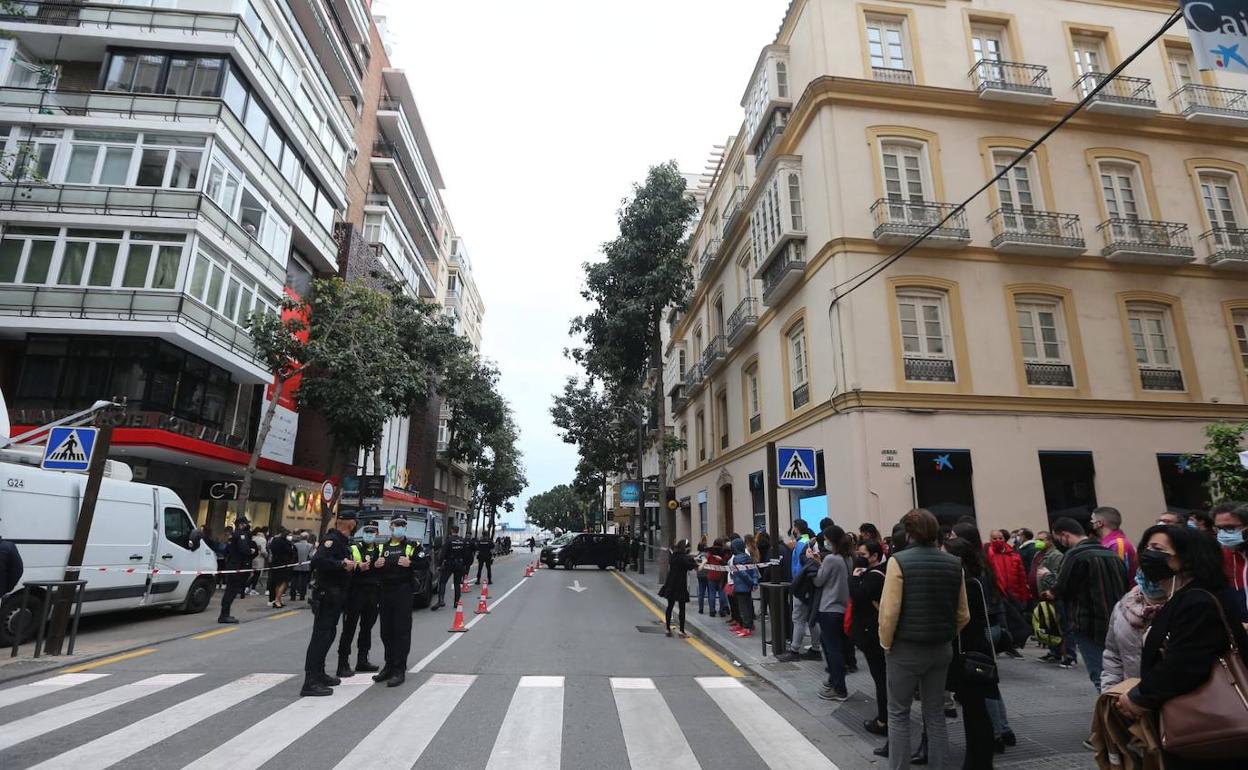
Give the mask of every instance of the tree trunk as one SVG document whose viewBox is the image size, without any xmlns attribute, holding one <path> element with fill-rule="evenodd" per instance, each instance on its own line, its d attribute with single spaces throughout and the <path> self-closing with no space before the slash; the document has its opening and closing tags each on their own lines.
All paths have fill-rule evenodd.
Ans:
<svg viewBox="0 0 1248 770">
<path fill-rule="evenodd" d="M 257 433 L 256 440 L 247 465 L 240 488 L 235 510 L 245 515 L 247 505 L 250 497 L 253 480 L 264 444 L 271 429 L 273 419 L 277 406 L 286 383 L 285 379 L 278 377 L 275 384 L 273 397 L 266 408 Z"/>
<path fill-rule="evenodd" d="M 373 475 L 383 475 L 382 462 L 382 454 L 381 450 L 383 437 L 383 434 L 378 434 L 373 450 Z"/>
<path fill-rule="evenodd" d="M 666 506 L 667 461 L 665 449 L 666 425 L 666 399 L 664 393 L 664 387 L 660 386 L 655 406 L 659 439 L 657 456 L 658 464 L 658 494 L 661 537 L 659 555 L 659 583 L 666 581 L 668 569 L 668 553 L 666 549 L 675 540 L 676 521 L 675 512 Z M 661 333 L 656 332 L 652 342 L 652 361 L 662 377 L 662 347 Z M 644 493 L 641 507 L 644 511 Z M 656 323 L 655 330 L 660 328 Z"/>
</svg>

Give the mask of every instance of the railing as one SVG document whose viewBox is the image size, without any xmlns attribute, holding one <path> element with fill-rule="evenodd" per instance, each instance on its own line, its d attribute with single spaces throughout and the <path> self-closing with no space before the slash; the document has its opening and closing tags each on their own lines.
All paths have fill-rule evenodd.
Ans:
<svg viewBox="0 0 1248 770">
<path fill-rule="evenodd" d="M 730 315 L 727 323 L 728 335 L 729 340 L 736 340 L 745 330 L 747 326 L 758 324 L 759 308 L 757 297 L 745 297 Z"/>
<path fill-rule="evenodd" d="M 800 250 L 800 244 L 791 241 L 768 265 L 761 276 L 763 287 L 763 297 L 764 303 L 768 300 L 773 291 L 791 271 L 801 272 L 805 270 L 804 256 Z"/>
<path fill-rule="evenodd" d="M 992 212 L 987 218 L 992 228 L 994 236 L 992 242 L 994 248 L 1006 241 L 1021 241 L 1034 244 L 1050 244 L 1056 246 L 1083 247 L 1085 243 L 1078 215 L 1038 211 L 1025 211 L 1001 208 Z"/>
<path fill-rule="evenodd" d="M 698 363 L 692 363 L 687 370 L 685 374 L 685 383 L 686 391 L 690 393 L 700 387 L 704 381 L 702 366 Z"/>
<path fill-rule="evenodd" d="M 906 381 L 935 382 L 956 382 L 954 362 L 950 359 L 904 357 L 904 373 Z"/>
<path fill-rule="evenodd" d="M 726 355 L 726 347 L 724 335 L 714 335 L 703 352 L 702 359 L 702 369 L 705 371 L 709 370 L 714 364 L 723 360 Z"/>
<path fill-rule="evenodd" d="M 1184 391 L 1185 387 L 1182 372 L 1176 369 L 1140 366 L 1139 370 L 1142 390 L 1161 391 Z"/>
<path fill-rule="evenodd" d="M 261 89 L 283 103 L 290 119 L 304 132 L 307 142 L 304 146 L 310 145 L 327 169 L 341 171 L 319 140 L 319 132 L 313 128 L 294 101 L 294 97 L 253 35 L 239 15 L 164 8 L 147 8 L 123 5 L 108 5 L 93 3 L 87 5 L 59 2 L 39 1 L 0 5 L 0 21 L 70 27 L 107 29 L 126 28 L 141 32 L 178 31 L 191 35 L 206 34 L 220 34 L 236 37 L 251 57 L 255 66 L 264 72 L 272 87 Z M 319 83 L 330 93 L 334 93 L 327 82 Z"/>
<path fill-rule="evenodd" d="M 743 186 L 736 186 L 734 190 L 725 206 L 721 230 L 721 235 L 726 239 L 730 229 L 736 219 L 744 210 L 744 205 L 750 188 Z"/>
<path fill-rule="evenodd" d="M 1214 258 L 1223 259 L 1227 258 L 1248 259 L 1248 229 L 1216 227 L 1198 236 L 1207 246 L 1209 255 Z"/>
<path fill-rule="evenodd" d="M 1056 364 L 1027 361 L 1025 365 L 1026 382 L 1031 386 L 1056 387 L 1073 387 L 1074 383 L 1072 367 L 1067 364 Z"/>
<path fill-rule="evenodd" d="M 101 321 L 130 321 L 176 323 L 195 332 L 233 354 L 263 368 L 264 364 L 257 355 L 248 331 L 228 320 L 197 300 L 181 293 L 144 290 L 121 290 L 105 288 L 79 288 L 11 285 L 0 287 L 0 316 L 36 318 L 64 318 Z"/>
<path fill-rule="evenodd" d="M 374 143 L 372 150 L 372 157 L 386 158 L 393 161 L 403 177 L 415 201 L 414 208 L 418 213 L 428 233 L 428 239 L 432 245 L 437 246 L 436 236 L 437 229 L 430 220 L 428 214 L 425 210 L 428 192 L 424 196 L 417 193 L 421 188 L 413 182 L 414 178 L 398 150 L 393 144 L 379 140 Z"/>
<path fill-rule="evenodd" d="M 770 148 L 783 133 L 786 128 L 791 108 L 783 107 L 772 112 L 767 128 L 755 147 L 755 154 L 759 163 L 766 156 Z"/>
<path fill-rule="evenodd" d="M 1118 217 L 1108 219 L 1096 228 L 1104 235 L 1106 252 L 1126 251 L 1179 256 L 1195 256 L 1187 224 L 1140 220 Z"/>
<path fill-rule="evenodd" d="M 792 407 L 795 411 L 809 403 L 810 396 L 810 392 L 808 383 L 803 383 L 793 390 L 792 395 Z"/>
<path fill-rule="evenodd" d="M 722 242 L 719 238 L 713 238 L 707 242 L 700 257 L 699 266 L 700 278 L 705 280 L 715 262 L 721 248 Z"/>
<path fill-rule="evenodd" d="M 449 447 L 449 441 L 439 439 L 436 443 L 436 452 L 439 454 L 444 454 L 448 451 Z"/>
<path fill-rule="evenodd" d="M 403 279 L 410 281 L 413 276 L 407 274 L 403 267 L 405 261 L 409 268 L 417 279 L 417 283 L 423 283 L 432 290 L 436 287 L 428 268 L 424 266 L 417 267 L 416 262 L 420 259 L 407 259 L 394 253 L 386 243 L 381 241 L 368 242 L 367 246 L 372 250 L 379 261 L 388 261 L 398 269 Z M 420 290 L 419 284 L 415 288 L 418 294 Z"/>
<path fill-rule="evenodd" d="M 1048 95 L 1052 93 L 1047 67 L 1022 63 L 980 59 L 968 73 L 972 80 L 976 91 L 982 94 L 985 90 L 1003 90 L 1029 94 Z"/>
<path fill-rule="evenodd" d="M 445 296 L 444 303 L 446 307 L 453 307 L 458 305 L 460 297 L 458 290 L 448 290 Z"/>
<path fill-rule="evenodd" d="M 59 185 L 30 182 L 0 182 L 0 210 L 154 217 L 176 216 L 189 220 L 199 218 L 209 223 L 271 278 L 284 282 L 286 273 L 284 264 L 269 254 L 256 239 L 204 194 L 196 191 L 153 188 Z"/>
<path fill-rule="evenodd" d="M 720 446 L 721 450 L 726 450 L 729 445 L 729 436 L 726 434 L 722 434 L 720 438 Z"/>
<path fill-rule="evenodd" d="M 1096 95 L 1093 101 L 1117 104 L 1126 106 L 1157 107 L 1150 79 L 1117 75 Z M 1080 95 L 1085 96 L 1091 92 L 1108 77 L 1105 73 L 1093 72 L 1084 75 L 1077 80 L 1073 86 Z"/>
<path fill-rule="evenodd" d="M 1228 89 L 1187 83 L 1169 96 L 1177 111 L 1185 117 L 1195 113 L 1211 114 L 1248 119 L 1248 91 L 1237 89 Z"/>
<path fill-rule="evenodd" d="M 870 207 L 876 224 L 874 237 L 878 239 L 884 234 L 901 235 L 914 237 L 922 235 L 930 229 L 945 220 L 929 237 L 951 238 L 959 240 L 970 240 L 970 233 L 965 211 L 951 204 L 926 201 L 909 201 L 889 199 L 879 199 Z"/>
<path fill-rule="evenodd" d="M 883 67 L 872 67 L 872 79 L 876 81 L 905 85 L 915 85 L 915 80 L 914 73 L 910 70 L 906 69 Z"/>
<path fill-rule="evenodd" d="M 749 429 L 751 434 L 757 433 L 761 428 L 761 415 L 754 415 L 749 420 Z"/>
<path fill-rule="evenodd" d="M 0 87 L 0 108 L 24 109 L 33 114 L 51 115 L 102 116 L 134 118 L 143 117 L 159 117 L 171 122 L 187 120 L 215 120 L 224 125 L 234 139 L 245 146 L 253 163 L 249 168 L 278 189 L 291 206 L 295 217 L 312 240 L 332 258 L 336 258 L 337 250 L 328 228 L 318 220 L 315 213 L 234 113 L 218 98 L 138 94 L 104 91 L 73 91 Z"/>
</svg>

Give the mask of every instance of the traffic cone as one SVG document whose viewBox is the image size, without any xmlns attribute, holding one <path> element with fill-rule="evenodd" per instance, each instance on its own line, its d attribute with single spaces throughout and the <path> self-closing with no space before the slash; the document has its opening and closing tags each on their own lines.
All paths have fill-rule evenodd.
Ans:
<svg viewBox="0 0 1248 770">
<path fill-rule="evenodd" d="M 450 632 L 465 632 L 468 630 L 464 624 L 464 616 L 462 599 L 456 602 L 456 609 L 454 615 L 453 624 L 449 631 Z"/>
<path fill-rule="evenodd" d="M 470 592 L 470 588 L 468 580 L 466 573 L 461 584 L 461 594 L 466 594 Z"/>
<path fill-rule="evenodd" d="M 527 578 L 531 577 L 533 573 L 533 568 L 531 564 L 527 565 L 525 570 L 524 577 Z"/>
<path fill-rule="evenodd" d="M 484 590 L 479 597 L 478 604 L 474 614 L 480 615 L 489 613 L 487 606 L 487 596 Z"/>
<path fill-rule="evenodd" d="M 481 595 L 482 599 L 488 597 L 488 582 L 482 586 Z"/>
</svg>

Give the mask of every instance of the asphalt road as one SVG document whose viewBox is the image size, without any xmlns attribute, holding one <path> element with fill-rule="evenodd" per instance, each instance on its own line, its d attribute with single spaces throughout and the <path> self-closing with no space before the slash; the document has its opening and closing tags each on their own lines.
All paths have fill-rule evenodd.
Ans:
<svg viewBox="0 0 1248 770">
<path fill-rule="evenodd" d="M 805 711 L 696 641 L 664 636 L 655 610 L 612 573 L 589 568 L 538 572 L 531 580 L 522 578 L 527 552 L 497 560 L 489 614 L 475 616 L 476 587 L 465 602 L 468 633 L 449 634 L 450 609 L 415 611 L 408 681 L 399 689 L 374 685 L 366 674 L 347 679 L 329 698 L 298 698 L 312 615 L 303 609 L 148 647 L 124 655 L 9 683 L 0 690 L 0 767 L 10 770 L 29 768 L 215 769 L 372 767 L 377 768 L 594 768 L 713 767 L 721 769 L 861 767 L 861 760 Z M 373 659 L 381 658 L 381 641 L 375 638 Z"/>
</svg>

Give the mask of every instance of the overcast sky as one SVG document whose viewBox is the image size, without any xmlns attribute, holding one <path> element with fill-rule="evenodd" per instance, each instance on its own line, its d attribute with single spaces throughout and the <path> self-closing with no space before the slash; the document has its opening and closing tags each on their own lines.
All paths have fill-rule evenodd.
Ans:
<svg viewBox="0 0 1248 770">
<path fill-rule="evenodd" d="M 789 0 L 633 0 L 621 2 L 574 0 L 377 0 L 373 6 L 388 16 L 395 65 L 407 71 L 447 187 L 445 196 L 458 233 L 465 238 L 485 307 L 483 354 L 500 365 L 503 391 L 516 412 L 529 484 L 508 523 L 521 525 L 527 497 L 573 479 L 576 449 L 560 442 L 549 416 L 552 396 L 577 368 L 563 356 L 570 318 L 584 311 L 581 264 L 599 258 L 599 245 L 615 235 L 615 215 L 621 201 L 651 165 L 675 158 L 686 171 L 701 173 L 712 146 L 735 134 L 743 117 L 739 102 L 760 49 L 773 40 Z"/>
</svg>

